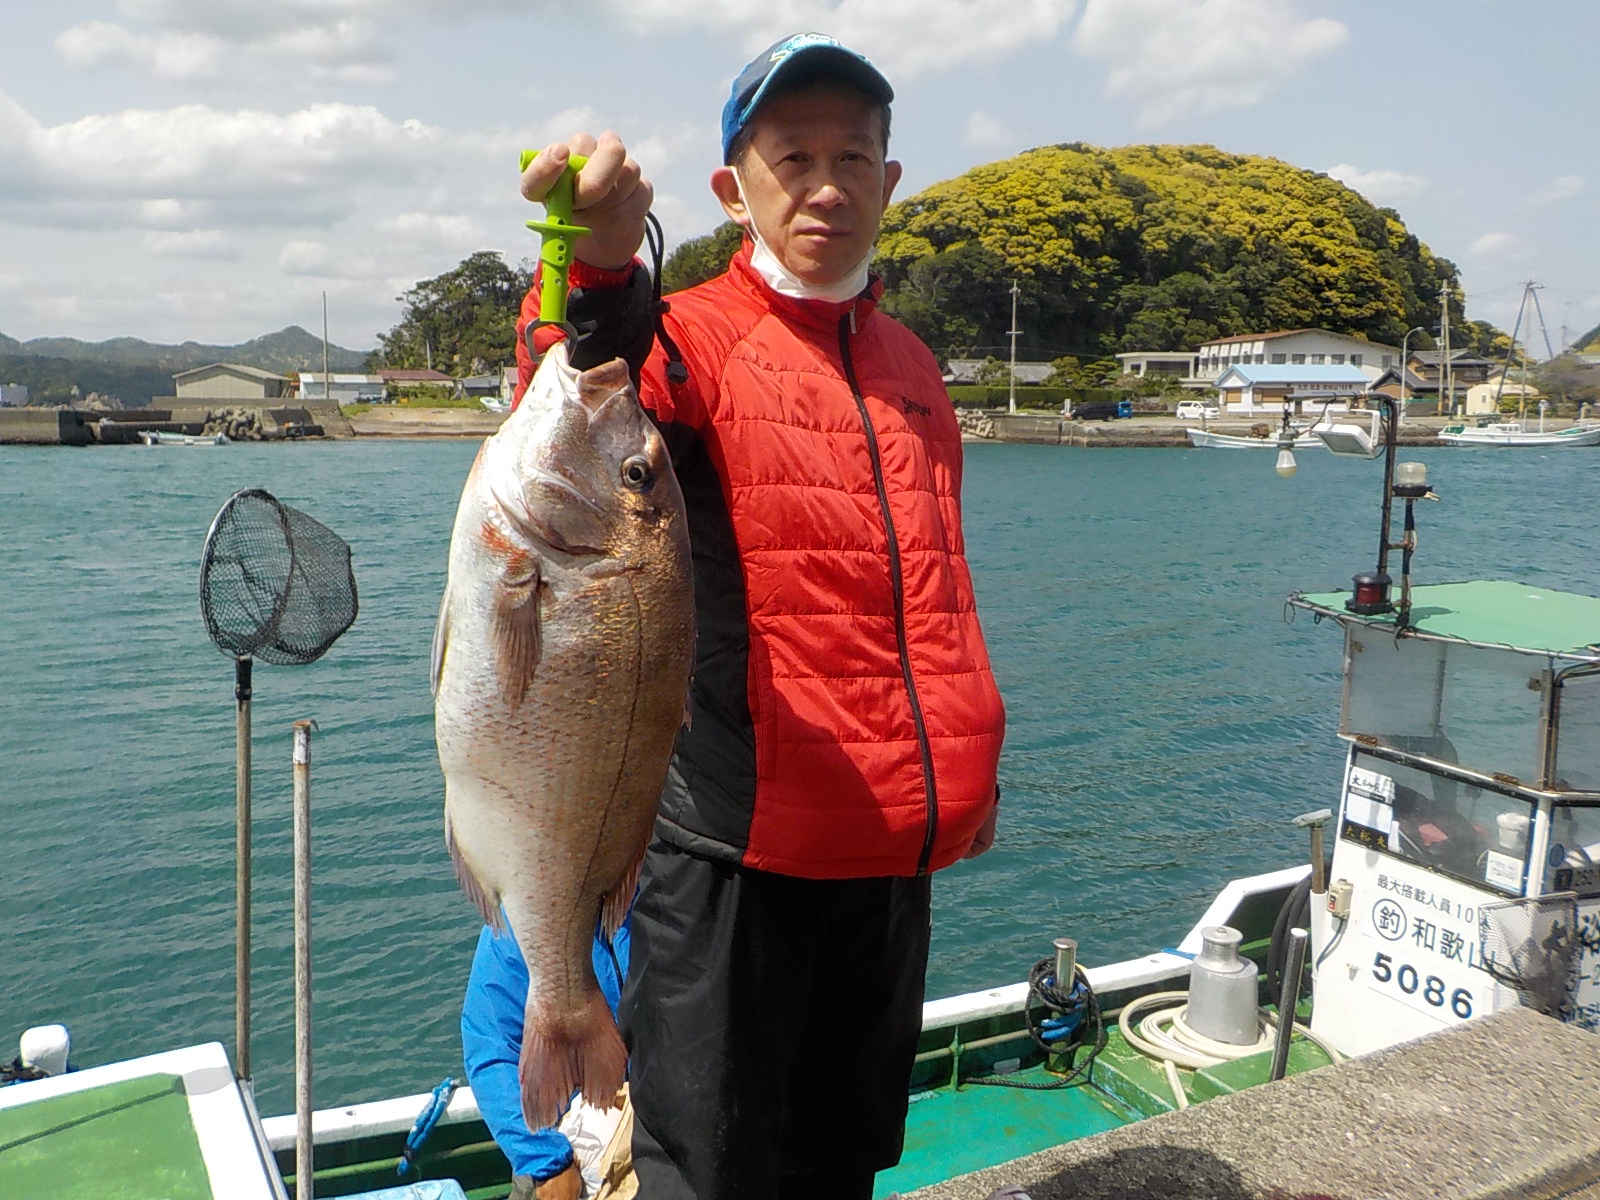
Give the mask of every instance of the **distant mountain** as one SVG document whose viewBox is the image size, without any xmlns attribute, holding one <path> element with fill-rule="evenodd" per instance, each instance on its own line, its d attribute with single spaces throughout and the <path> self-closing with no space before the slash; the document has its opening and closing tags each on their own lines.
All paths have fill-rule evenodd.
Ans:
<svg viewBox="0 0 1600 1200">
<path fill-rule="evenodd" d="M 178 345 L 152 344 L 136 338 L 117 338 L 91 343 L 72 338 L 37 338 L 22 342 L 0 333 L 0 381 L 27 384 L 35 404 L 61 404 L 96 393 L 117 398 L 127 407 L 145 407 L 153 396 L 173 395 L 172 374 L 218 362 L 230 362 L 285 374 L 302 369 L 322 369 L 323 341 L 299 326 L 290 327 L 231 347 L 188 342 Z M 360 371 L 369 353 L 329 344 L 328 365 L 334 371 Z"/>
<path fill-rule="evenodd" d="M 169 367 L 175 372 L 224 361 L 280 372 L 310 367 L 321 368 L 322 340 L 296 325 L 237 345 L 209 345 L 191 341 L 176 345 L 153 344 L 136 338 L 117 338 L 91 343 L 72 338 L 35 338 L 21 343 L 0 333 L 0 353 L 71 359 L 88 362 Z M 330 369 L 352 371 L 361 369 L 368 352 L 348 349 L 329 343 Z"/>
</svg>

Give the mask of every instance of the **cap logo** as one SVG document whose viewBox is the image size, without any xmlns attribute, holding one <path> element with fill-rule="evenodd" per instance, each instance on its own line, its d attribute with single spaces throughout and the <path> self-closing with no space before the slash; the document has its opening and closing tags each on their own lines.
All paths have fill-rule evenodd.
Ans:
<svg viewBox="0 0 1600 1200">
<path fill-rule="evenodd" d="M 816 46 L 843 47 L 830 36 L 818 33 L 795 34 L 773 50 L 769 57 L 769 62 L 776 64 L 801 50 Z"/>
</svg>

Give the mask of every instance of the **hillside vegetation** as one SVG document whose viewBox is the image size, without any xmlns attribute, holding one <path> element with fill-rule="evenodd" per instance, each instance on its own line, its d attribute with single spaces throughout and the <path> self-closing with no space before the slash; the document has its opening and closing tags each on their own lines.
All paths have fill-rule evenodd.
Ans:
<svg viewBox="0 0 1600 1200">
<path fill-rule="evenodd" d="M 1394 209 L 1379 208 L 1336 180 L 1268 157 L 1229 154 L 1209 146 L 1139 145 L 1110 149 L 1077 143 L 1044 147 L 973 169 L 892 206 L 885 218 L 877 265 L 889 288 L 884 306 L 910 324 L 937 350 L 993 351 L 1006 344 L 1011 281 L 1018 283 L 1019 353 L 1037 359 L 1141 349 L 1187 349 L 1216 336 L 1316 326 L 1398 344 L 1407 328 L 1437 326 L 1439 286 L 1450 290 L 1457 341 L 1487 349 L 1497 330 L 1464 321 L 1455 265 L 1435 255 L 1408 231 Z"/>
</svg>

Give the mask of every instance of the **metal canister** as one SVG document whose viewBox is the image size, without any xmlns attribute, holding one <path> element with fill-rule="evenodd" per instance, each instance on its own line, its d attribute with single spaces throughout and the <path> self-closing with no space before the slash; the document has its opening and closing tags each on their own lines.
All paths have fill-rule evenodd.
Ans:
<svg viewBox="0 0 1600 1200">
<path fill-rule="evenodd" d="M 1202 929 L 1202 951 L 1190 966 L 1190 985 L 1186 1021 L 1195 1032 L 1217 1041 L 1235 1045 L 1250 1045 L 1259 1039 L 1257 966 L 1237 952 L 1243 937 L 1239 931 L 1227 926 L 1211 926 Z"/>
</svg>

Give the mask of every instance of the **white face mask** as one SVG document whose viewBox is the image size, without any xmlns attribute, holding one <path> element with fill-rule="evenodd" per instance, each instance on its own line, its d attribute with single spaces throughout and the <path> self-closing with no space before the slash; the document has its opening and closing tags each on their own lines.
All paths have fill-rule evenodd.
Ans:
<svg viewBox="0 0 1600 1200">
<path fill-rule="evenodd" d="M 753 241 L 751 265 L 764 280 L 779 294 L 795 298 L 839 303 L 853 299 L 867 287 L 874 248 L 870 248 L 864 258 L 841 280 L 825 285 L 808 284 L 789 271 L 763 239 L 754 221 L 753 212 L 743 188 L 738 168 L 732 166 L 731 170 L 748 219 L 744 228 Z"/>
</svg>

